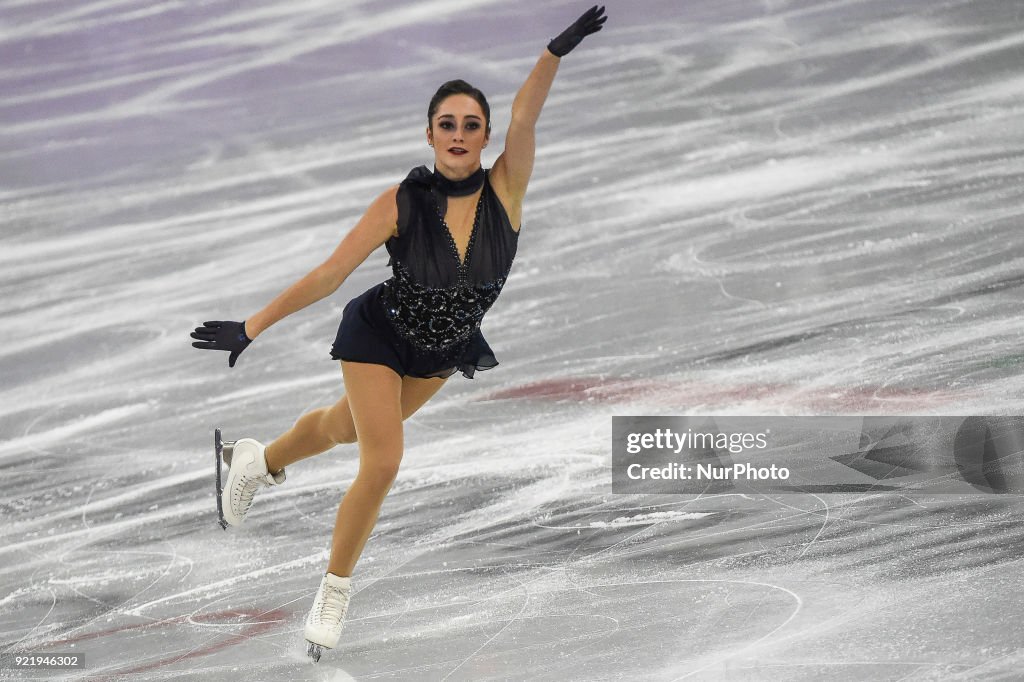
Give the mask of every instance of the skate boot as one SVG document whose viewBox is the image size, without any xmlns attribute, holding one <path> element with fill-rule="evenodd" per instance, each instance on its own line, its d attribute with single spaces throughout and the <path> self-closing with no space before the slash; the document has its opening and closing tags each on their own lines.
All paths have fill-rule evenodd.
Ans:
<svg viewBox="0 0 1024 682">
<path fill-rule="evenodd" d="M 274 475 L 268 471 L 265 455 L 265 446 L 254 439 L 244 438 L 237 441 L 223 443 L 223 461 L 230 466 L 221 495 L 223 518 L 228 525 L 237 526 L 243 522 L 256 493 L 264 487 L 282 483 L 286 477 L 284 469 Z"/>
<path fill-rule="evenodd" d="M 328 573 L 323 578 L 311 609 L 305 621 L 304 636 L 308 643 L 307 652 L 314 662 L 318 662 L 323 649 L 336 647 L 341 634 L 351 592 L 351 581 L 349 577 L 341 577 Z"/>
</svg>

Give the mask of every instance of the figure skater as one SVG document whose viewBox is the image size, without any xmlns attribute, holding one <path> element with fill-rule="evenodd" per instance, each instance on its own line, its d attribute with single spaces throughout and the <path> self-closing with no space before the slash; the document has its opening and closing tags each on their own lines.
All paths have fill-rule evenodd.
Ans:
<svg viewBox="0 0 1024 682">
<path fill-rule="evenodd" d="M 504 150 L 488 171 L 481 167 L 481 153 L 490 138 L 490 109 L 483 94 L 462 79 L 444 83 L 429 102 L 426 141 L 434 150 L 434 169 L 415 167 L 401 183 L 381 193 L 328 259 L 246 321 L 208 321 L 192 333 L 194 348 L 230 351 L 229 368 L 254 339 L 279 320 L 333 293 L 370 254 L 384 243 L 394 276 L 351 300 L 345 307 L 330 357 L 340 361 L 346 394 L 335 404 L 304 413 L 288 431 L 266 446 L 248 437 L 230 443 L 230 463 L 221 498 L 224 521 L 233 526 L 241 525 L 258 490 L 284 482 L 286 466 L 344 443 L 359 443 L 359 468 L 337 511 L 328 566 L 304 625 L 309 655 L 317 661 L 323 647 L 334 648 L 339 640 L 352 588 L 351 575 L 398 471 L 403 453 L 403 421 L 419 410 L 457 370 L 467 378 L 499 364 L 480 331 L 481 320 L 501 291 L 516 252 L 523 202 L 535 157 L 535 126 L 562 57 L 605 23 L 604 7 L 593 6 L 548 45 L 514 99 Z"/>
</svg>

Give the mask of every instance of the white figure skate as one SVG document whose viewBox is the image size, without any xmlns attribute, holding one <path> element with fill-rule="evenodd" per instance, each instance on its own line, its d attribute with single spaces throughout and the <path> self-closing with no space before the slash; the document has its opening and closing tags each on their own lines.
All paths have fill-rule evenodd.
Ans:
<svg viewBox="0 0 1024 682">
<path fill-rule="evenodd" d="M 216 481 L 219 524 L 226 530 L 228 525 L 237 526 L 242 524 L 257 491 L 267 486 L 280 484 L 287 478 L 284 469 L 273 475 L 268 470 L 265 457 L 265 446 L 254 439 L 243 438 L 237 441 L 222 441 L 220 429 L 216 428 L 215 435 Z M 229 468 L 225 485 L 221 487 L 221 458 Z"/>
<path fill-rule="evenodd" d="M 307 652 L 314 662 L 318 662 L 324 648 L 335 648 L 340 638 L 351 593 L 351 581 L 349 577 L 341 577 L 328 573 L 323 578 L 311 609 L 305 621 L 304 636 L 308 643 Z"/>
</svg>

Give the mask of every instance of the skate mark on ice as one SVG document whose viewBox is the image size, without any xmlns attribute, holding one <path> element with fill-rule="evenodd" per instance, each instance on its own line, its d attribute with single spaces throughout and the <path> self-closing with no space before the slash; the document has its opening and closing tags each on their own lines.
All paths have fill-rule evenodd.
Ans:
<svg viewBox="0 0 1024 682">
<path fill-rule="evenodd" d="M 812 494 L 811 496 L 818 500 L 825 507 L 825 517 L 822 521 L 822 523 L 814 537 L 805 546 L 795 560 L 800 560 L 808 550 L 818 539 L 828 524 L 830 519 L 830 514 L 831 508 L 829 504 L 819 496 Z"/>
<path fill-rule="evenodd" d="M 98 550 L 108 557 L 126 555 L 134 557 L 167 557 L 162 571 L 151 582 L 116 604 L 112 605 L 101 602 L 81 592 L 73 582 L 68 582 L 69 587 L 78 594 L 85 598 L 107 607 L 108 611 L 75 628 L 79 630 L 89 626 L 101 617 L 112 612 L 119 612 L 128 604 L 151 589 L 165 578 L 179 562 L 186 567 L 185 573 L 178 578 L 178 582 L 182 582 L 193 572 L 195 563 L 192 559 L 179 553 L 171 542 L 161 539 L 157 541 L 168 548 L 170 552 L 162 552 L 154 550 L 128 550 L 110 549 Z M 90 510 L 89 506 L 93 493 L 106 477 L 103 477 L 92 486 L 83 507 L 81 518 L 84 529 L 91 529 L 92 525 L 88 521 L 87 516 Z M 61 565 L 67 564 L 65 557 L 89 545 L 110 537 L 110 533 L 82 543 L 62 553 L 57 559 Z M 160 481 L 167 481 L 166 477 Z M 133 565 L 134 561 L 127 564 Z"/>
<path fill-rule="evenodd" d="M 684 675 L 672 679 L 671 682 L 685 679 L 703 671 L 710 667 L 760 646 L 789 624 L 799 613 L 803 607 L 803 600 L 798 594 L 780 585 L 755 581 L 720 579 L 676 579 L 674 580 L 656 580 L 622 584 L 638 584 L 684 582 L 701 583 L 724 583 L 759 586 L 780 591 L 791 597 L 795 602 L 794 610 L 783 622 L 764 635 L 740 648 L 717 657 Z"/>
<path fill-rule="evenodd" d="M 713 515 L 717 512 L 695 512 L 665 511 L 663 512 L 643 512 L 630 516 L 619 516 L 609 521 L 591 521 L 585 525 L 549 525 L 537 520 L 531 521 L 534 527 L 550 530 L 590 530 L 611 529 L 637 525 L 649 526 L 661 523 L 697 520 Z M 611 513 L 626 514 L 630 512 L 638 512 L 649 507 L 643 505 L 636 507 L 607 511 Z M 582 510 L 576 515 L 585 517 L 598 515 L 600 512 L 596 510 Z"/>
<path fill-rule="evenodd" d="M 454 674 L 459 669 L 472 659 L 484 649 L 493 641 L 519 619 L 525 610 L 530 601 L 530 595 L 528 590 L 526 590 L 526 584 L 519 580 L 519 588 L 523 590 L 526 596 L 518 612 L 508 620 L 503 627 L 496 632 L 475 650 L 467 656 L 444 676 L 441 681 L 446 680 Z M 536 578 L 529 582 L 535 582 Z"/>
<path fill-rule="evenodd" d="M 131 419 L 143 413 L 148 414 L 152 408 L 151 404 L 122 406 L 105 410 L 99 413 L 86 416 L 69 424 L 58 425 L 39 434 L 30 435 L 29 432 L 34 424 L 46 414 L 41 415 L 26 428 L 25 435 L 0 443 L 0 456 L 5 457 L 10 455 L 21 457 L 27 451 L 47 453 L 43 446 L 55 446 L 74 441 L 83 434 L 102 428 L 108 428 L 113 424 Z"/>
<path fill-rule="evenodd" d="M 251 571 L 244 576 L 229 578 L 209 583 L 173 594 L 133 607 L 125 613 L 129 615 L 141 615 L 142 610 L 147 609 L 162 603 L 187 597 L 197 597 L 210 592 L 215 591 L 234 584 L 268 575 L 274 575 L 285 569 L 304 567 L 308 565 L 316 565 L 323 560 L 323 553 L 318 551 L 305 557 L 272 565 Z"/>
<path fill-rule="evenodd" d="M 105 637 L 125 632 L 167 627 L 179 624 L 214 624 L 234 618 L 260 618 L 267 615 L 268 619 L 245 623 L 245 630 L 222 641 L 191 650 L 183 654 L 174 655 L 141 665 L 112 671 L 106 675 L 111 678 L 154 670 L 178 662 L 206 656 L 230 647 L 250 640 L 273 629 L 280 623 L 285 622 L 288 614 L 284 610 L 277 609 L 264 612 L 252 610 L 228 610 L 199 615 L 179 616 L 150 623 L 122 626 L 63 639 L 47 641 L 44 646 L 49 647 L 76 643 Z"/>
<path fill-rule="evenodd" d="M 84 549 L 90 546 L 120 536 L 116 532 L 94 536 L 67 549 L 55 558 L 60 567 L 68 566 L 69 578 L 51 576 L 43 582 L 37 582 L 38 573 L 47 569 L 46 565 L 33 572 L 28 592 L 47 590 L 55 598 L 55 592 L 45 585 L 57 585 L 69 589 L 84 600 L 96 604 L 103 609 L 93 617 L 63 632 L 64 640 L 73 633 L 83 630 L 102 618 L 129 612 L 126 606 L 164 580 L 176 566 L 184 565 L 187 569 L 179 581 L 190 575 L 194 567 L 193 560 L 178 553 L 171 544 L 165 540 L 158 541 L 170 547 L 170 553 L 151 550 Z M 105 559 L 99 566 L 110 566 L 112 555 L 128 555 L 132 557 L 167 557 L 166 561 L 148 573 L 156 573 L 155 577 L 139 589 L 116 603 L 105 602 L 81 590 L 82 585 L 115 579 L 106 574 L 82 573 L 80 569 L 85 559 L 80 556 L 78 561 L 68 561 L 67 556 L 77 554 L 84 555 L 95 554 Z M 29 639 L 36 628 L 43 624 L 49 616 L 48 612 L 19 642 Z"/>
<path fill-rule="evenodd" d="M 1014 518 L 1000 519 L 994 519 L 989 521 L 979 520 L 953 520 L 936 523 L 923 523 L 909 520 L 896 522 L 878 521 L 837 516 L 834 520 L 850 524 L 895 528 L 900 529 L 942 529 L 977 526 L 986 527 L 1004 525 L 1019 526 L 1020 520 Z M 883 492 L 868 497 L 863 496 L 832 505 L 834 509 L 840 508 L 854 510 L 863 508 L 858 505 L 862 502 L 874 500 L 879 498 L 888 499 L 899 498 L 922 509 L 926 513 L 932 511 L 927 507 L 922 506 L 918 501 L 903 495 L 896 496 L 891 493 Z M 787 504 L 780 499 L 772 498 L 772 502 L 801 512 L 785 520 L 793 519 L 803 515 L 818 515 L 823 511 L 819 508 L 805 509 Z"/>
<path fill-rule="evenodd" d="M 118 492 L 94 502 L 88 500 L 82 506 L 49 513 L 44 517 L 19 522 L 19 527 L 31 529 L 41 526 L 52 526 L 54 521 L 73 518 L 80 513 L 95 512 L 124 506 L 130 508 L 128 503 L 140 499 L 144 499 L 167 488 L 190 485 L 208 478 L 206 472 L 191 472 L 161 477 L 151 482 L 133 484 L 129 490 Z M 177 510 L 178 514 L 192 513 L 202 507 L 203 501 L 197 499 L 188 506 L 184 504 Z M 78 529 L 64 533 L 65 538 L 89 529 L 88 525 L 85 529 Z M 4 546 L 0 551 L 11 550 L 11 546 Z M 43 542 L 52 538 L 42 538 Z M 123 523 L 129 525 L 127 518 Z M 150 516 L 150 522 L 154 517 Z"/>
<path fill-rule="evenodd" d="M 19 644 L 27 640 L 31 637 L 33 632 L 45 622 L 56 607 L 57 599 L 55 591 L 36 582 L 36 575 L 44 569 L 40 568 L 33 573 L 29 581 L 30 585 L 29 592 L 33 591 L 40 588 L 50 594 L 52 602 L 46 614 L 34 625 L 29 629 L 27 633 L 4 649 L 4 653 L 8 653 L 16 650 Z"/>
<path fill-rule="evenodd" d="M 278 594 L 298 594 L 298 596 L 253 614 L 252 618 L 260 622 L 269 614 L 286 614 L 282 622 L 287 622 L 287 607 L 298 602 L 308 600 L 310 596 L 309 591 L 305 589 L 283 591 Z M 237 626 L 237 623 L 200 623 L 195 621 L 196 614 L 204 610 L 213 609 L 223 602 L 230 601 L 233 597 L 229 594 L 221 598 L 205 603 L 186 615 L 186 622 L 192 625 L 198 625 L 207 630 L 223 630 Z M 270 636 L 274 629 L 268 629 L 264 632 L 251 635 L 248 639 L 259 642 L 261 646 L 272 646 L 286 654 L 292 650 L 290 644 L 282 644 L 275 640 L 281 639 L 279 631 Z M 214 638 L 208 637 L 190 649 L 188 653 L 195 651 Z M 293 628 L 284 632 L 289 633 L 296 633 L 301 632 L 301 628 Z"/>
</svg>

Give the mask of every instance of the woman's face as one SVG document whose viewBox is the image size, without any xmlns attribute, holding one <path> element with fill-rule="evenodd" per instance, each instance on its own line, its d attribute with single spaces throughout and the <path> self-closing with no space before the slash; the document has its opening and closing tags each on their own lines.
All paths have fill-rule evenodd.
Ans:
<svg viewBox="0 0 1024 682">
<path fill-rule="evenodd" d="M 483 112 L 479 104 L 473 97 L 463 94 L 456 94 L 448 97 L 439 104 L 427 132 L 428 141 L 435 149 L 435 165 L 439 171 L 453 179 L 461 179 L 476 171 L 481 164 L 481 151 L 487 144 L 488 136 Z"/>
</svg>

